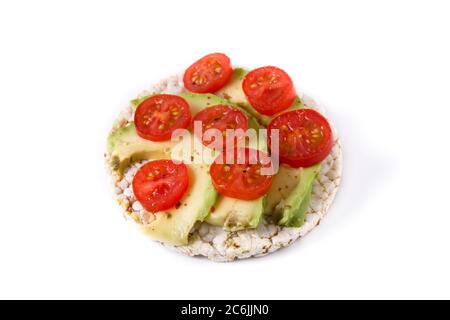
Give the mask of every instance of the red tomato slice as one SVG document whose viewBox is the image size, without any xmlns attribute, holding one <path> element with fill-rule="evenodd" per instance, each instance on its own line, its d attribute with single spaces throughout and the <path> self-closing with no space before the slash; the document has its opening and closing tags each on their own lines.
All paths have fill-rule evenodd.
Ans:
<svg viewBox="0 0 450 320">
<path fill-rule="evenodd" d="M 210 170 L 210 174 L 212 178 L 213 184 L 218 192 L 222 195 L 233 198 L 245 200 L 254 200 L 266 194 L 270 188 L 272 183 L 273 175 L 262 175 L 262 168 L 267 168 L 268 171 L 271 171 L 271 161 L 269 156 L 265 153 L 258 150 L 246 148 L 238 148 L 233 150 L 234 154 L 233 156 L 234 160 L 229 163 L 223 160 L 227 158 L 226 153 L 221 154 L 212 164 Z"/>
<path fill-rule="evenodd" d="M 206 56 L 197 61 L 186 70 L 184 76 L 184 85 L 187 90 L 197 93 L 213 93 L 217 91 L 227 84 L 231 78 L 232 74 L 232 68 L 230 60 L 225 54 L 219 53 L 214 53 Z"/>
<path fill-rule="evenodd" d="M 188 169 L 185 164 L 176 164 L 170 160 L 155 160 L 148 163 L 141 167 L 134 177 L 132 184 L 134 193 L 137 199 L 147 211 L 154 213 L 174 207 L 181 199 L 187 190 L 189 185 Z"/>
<path fill-rule="evenodd" d="M 302 167 L 309 167 L 325 159 L 330 152 L 333 145 L 332 130 L 327 120 L 319 113 L 311 109 L 302 109 L 284 113 L 272 120 L 268 127 L 268 142 L 270 147 L 272 142 L 271 137 L 272 130 L 279 129 L 279 157 L 281 163 L 285 163 L 295 168 Z"/>
<path fill-rule="evenodd" d="M 248 128 L 248 117 L 240 110 L 227 105 L 217 105 L 215 106 L 209 107 L 196 114 L 193 119 L 193 122 L 199 121 L 202 125 L 202 131 L 198 137 L 202 142 L 206 146 L 217 149 L 222 151 L 226 144 L 227 137 L 226 136 L 226 130 L 231 129 L 236 130 L 241 129 L 245 132 Z M 216 143 L 213 137 L 204 136 L 204 133 L 210 129 L 218 129 L 222 134 L 223 138 L 220 143 Z M 234 142 L 234 146 L 237 146 L 238 141 L 237 137 Z M 194 132 L 198 135 L 200 133 Z"/>
<path fill-rule="evenodd" d="M 182 128 L 188 128 L 191 120 L 191 114 L 188 103 L 182 98 L 178 96 L 165 94 L 160 94 L 150 97 L 141 103 L 136 110 L 134 120 L 137 132 L 139 136 L 145 139 L 153 141 L 163 141 L 170 140 L 173 131 Z"/>
<path fill-rule="evenodd" d="M 290 107 L 294 103 L 296 95 L 295 89 L 292 80 L 286 72 L 276 67 L 269 66 L 256 69 L 248 73 L 244 79 L 243 84 L 243 90 L 249 102 L 254 108 L 258 112 L 265 115 L 273 115 Z"/>
</svg>

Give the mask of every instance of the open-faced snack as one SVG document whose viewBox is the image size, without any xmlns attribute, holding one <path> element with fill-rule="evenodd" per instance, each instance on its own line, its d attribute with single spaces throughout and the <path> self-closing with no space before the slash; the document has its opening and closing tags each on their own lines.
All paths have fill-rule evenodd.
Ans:
<svg viewBox="0 0 450 320">
<path fill-rule="evenodd" d="M 231 261 L 244 258 L 262 256 L 289 245 L 317 226 L 328 210 L 340 185 L 342 156 L 340 141 L 336 132 L 316 102 L 295 89 L 294 83 L 286 72 L 276 67 L 264 67 L 249 71 L 242 68 L 233 68 L 229 58 L 223 54 L 215 53 L 202 58 L 186 69 L 183 74 L 170 77 L 144 91 L 125 108 L 115 123 L 108 137 L 106 163 L 113 180 L 118 202 L 124 210 L 125 216 L 135 223 L 144 234 L 179 252 L 192 256 L 205 256 L 214 261 Z"/>
</svg>

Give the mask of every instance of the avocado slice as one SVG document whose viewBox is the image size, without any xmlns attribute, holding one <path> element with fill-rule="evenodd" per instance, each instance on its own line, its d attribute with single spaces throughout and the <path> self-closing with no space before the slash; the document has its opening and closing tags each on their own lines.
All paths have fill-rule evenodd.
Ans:
<svg viewBox="0 0 450 320">
<path fill-rule="evenodd" d="M 310 199 L 313 183 L 320 170 L 320 163 L 311 167 L 305 168 L 293 168 L 286 166 L 281 166 L 278 173 L 274 178 L 272 186 L 267 195 L 267 199 L 264 211 L 265 214 L 269 215 L 280 225 L 291 227 L 298 227 L 302 226 L 305 220 L 306 212 L 309 206 Z"/>
<path fill-rule="evenodd" d="M 270 116 L 263 115 L 258 112 L 251 106 L 246 97 L 242 88 L 242 83 L 245 77 L 248 72 L 244 69 L 240 68 L 233 69 L 233 74 L 231 79 L 229 83 L 223 88 L 216 93 L 218 95 L 238 105 L 246 110 L 250 114 L 258 120 L 262 125 L 267 126 L 273 118 L 279 115 L 279 114 L 298 109 L 304 108 L 304 105 L 301 99 L 297 96 L 292 106 L 285 110 L 277 114 Z"/>
<path fill-rule="evenodd" d="M 190 186 L 188 191 L 175 208 L 159 213 L 155 214 L 155 220 L 149 224 L 141 227 L 141 231 L 151 238 L 167 244 L 178 246 L 188 244 L 189 239 L 189 234 L 194 225 L 198 221 L 202 221 L 208 216 L 210 209 L 216 201 L 217 197 L 217 193 L 214 188 L 209 173 L 209 165 L 205 164 L 187 164 L 189 172 Z"/>
<path fill-rule="evenodd" d="M 216 93 L 218 96 L 231 101 L 237 104 L 247 104 L 248 102 L 246 97 L 242 89 L 242 83 L 248 71 L 242 68 L 235 68 L 232 75 L 231 79 L 228 84 L 217 92 Z"/>
<path fill-rule="evenodd" d="M 175 146 L 176 142 L 169 141 L 159 142 L 155 142 L 144 139 L 137 135 L 134 123 L 125 126 L 114 131 L 108 136 L 107 143 L 107 151 L 111 156 L 111 163 L 113 170 L 117 172 L 120 176 L 123 174 L 123 170 L 133 161 L 137 161 L 145 159 L 170 159 L 171 149 Z"/>
<path fill-rule="evenodd" d="M 241 200 L 219 195 L 219 196 L 210 213 L 206 220 L 206 222 L 212 225 L 224 227 L 223 228 L 228 231 L 237 231 L 250 228 L 256 228 L 259 224 L 264 210 L 265 196 L 252 201 Z"/>
<path fill-rule="evenodd" d="M 228 231 L 237 231 L 252 228 L 256 228 L 259 224 L 263 215 L 266 201 L 266 195 L 254 200 L 250 201 L 231 198 L 219 195 L 218 199 L 205 222 L 217 226 L 221 226 Z M 262 151 L 267 151 L 267 144 L 265 139 L 261 138 L 256 144 L 250 144 L 249 147 L 261 150 Z M 255 129 L 259 133 L 260 126 L 252 116 L 249 116 L 249 128 Z"/>
<path fill-rule="evenodd" d="M 221 104 L 230 105 L 236 107 L 238 107 L 229 101 L 217 96 L 213 94 L 201 94 L 188 92 L 184 92 L 179 95 L 183 98 L 189 103 L 190 109 L 193 116 L 204 109 L 212 106 Z"/>
<path fill-rule="evenodd" d="M 292 204 L 294 205 L 288 208 L 284 207 L 281 218 L 278 222 L 279 225 L 283 225 L 289 227 L 300 227 L 304 224 L 306 217 L 306 213 L 309 207 L 311 197 L 312 189 L 312 183 L 309 189 L 308 189 L 304 198 L 300 200 L 300 204 L 297 208 L 293 207 L 299 203 Z M 277 214 L 277 209 L 274 213 Z"/>
</svg>

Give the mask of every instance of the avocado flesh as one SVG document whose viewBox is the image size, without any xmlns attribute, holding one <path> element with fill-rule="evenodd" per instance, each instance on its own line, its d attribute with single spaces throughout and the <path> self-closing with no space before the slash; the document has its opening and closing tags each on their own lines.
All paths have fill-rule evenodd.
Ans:
<svg viewBox="0 0 450 320">
<path fill-rule="evenodd" d="M 134 123 L 118 129 L 114 131 L 109 135 L 107 143 L 107 150 L 111 157 L 111 161 L 112 169 L 121 176 L 124 170 L 131 162 L 147 159 L 170 159 L 171 149 L 175 146 L 176 142 L 169 141 L 159 142 L 155 142 L 144 139 L 137 135 Z"/>
<path fill-rule="evenodd" d="M 259 224 L 263 213 L 265 196 L 252 201 L 241 200 L 219 195 L 218 199 L 214 205 L 214 208 L 205 221 L 211 225 L 223 227 L 226 231 L 237 231 L 252 228 L 256 228 Z"/>
<path fill-rule="evenodd" d="M 188 92 L 184 92 L 179 95 L 183 98 L 189 103 L 190 109 L 193 116 L 199 112 L 209 107 L 222 104 L 229 105 L 236 107 L 238 107 L 234 104 L 227 100 L 221 98 L 213 94 L 201 94 Z"/>
<path fill-rule="evenodd" d="M 281 218 L 278 222 L 279 225 L 290 227 L 300 227 L 304 224 L 306 217 L 306 213 L 309 207 L 311 197 L 312 189 L 312 183 L 305 196 L 298 207 L 294 207 L 284 208 L 281 212 Z M 274 213 L 277 214 L 277 211 Z"/>
<path fill-rule="evenodd" d="M 217 193 L 214 188 L 209 173 L 209 166 L 205 164 L 192 164 L 187 165 L 189 172 L 190 185 L 187 193 L 180 201 L 177 207 L 160 213 L 155 214 L 155 220 L 149 224 L 141 227 L 143 233 L 151 238 L 167 244 L 178 246 L 188 244 L 189 238 L 189 234 L 194 225 L 198 221 L 203 221 L 209 213 L 217 198 Z"/>
<path fill-rule="evenodd" d="M 228 231 L 236 231 L 249 228 L 256 228 L 260 222 L 263 212 L 265 200 L 265 196 L 252 201 L 241 200 L 219 195 L 218 198 L 206 220 L 209 224 L 222 227 Z M 200 94 L 185 92 L 180 94 L 189 104 L 193 115 L 208 107 L 221 104 L 230 105 L 239 109 L 247 115 L 249 122 L 249 128 L 255 129 L 258 134 L 260 127 L 256 120 L 244 110 L 233 103 L 216 95 L 210 94 Z M 253 141 L 247 146 L 249 147 L 262 150 L 267 152 L 267 142 L 263 139 L 257 141 Z"/>
<path fill-rule="evenodd" d="M 259 225 L 263 214 L 266 200 L 266 195 L 252 201 L 236 199 L 219 195 L 218 199 L 206 221 L 208 223 L 215 226 L 220 226 L 229 231 L 239 231 L 239 230 L 255 228 Z M 267 144 L 265 139 L 258 139 L 258 143 L 249 145 L 249 147 L 263 151 L 267 151 Z M 249 127 L 258 131 L 260 127 L 256 120 L 253 117 L 249 116 Z"/>
<path fill-rule="evenodd" d="M 242 89 L 242 83 L 248 71 L 242 68 L 234 68 L 232 76 L 230 82 L 224 87 L 215 94 L 219 96 L 232 102 L 238 104 L 244 104 L 248 103 L 245 95 Z"/>
<path fill-rule="evenodd" d="M 240 68 L 236 68 L 233 72 L 233 75 L 229 83 L 223 88 L 216 93 L 218 95 L 238 105 L 244 109 L 250 114 L 258 120 L 263 126 L 268 126 L 271 120 L 280 114 L 298 109 L 304 108 L 304 105 L 301 99 L 297 96 L 292 106 L 285 110 L 281 112 L 271 116 L 262 115 L 252 107 L 248 101 L 242 88 L 242 83 L 245 77 L 248 72 L 244 69 Z"/>
<path fill-rule="evenodd" d="M 273 217 L 278 224 L 289 227 L 299 227 L 303 225 L 309 204 L 313 183 L 320 170 L 320 163 L 311 167 L 305 168 L 293 168 L 286 166 L 281 166 L 279 172 L 274 178 L 273 183 L 267 195 L 266 206 L 265 204 L 264 213 Z"/>
</svg>

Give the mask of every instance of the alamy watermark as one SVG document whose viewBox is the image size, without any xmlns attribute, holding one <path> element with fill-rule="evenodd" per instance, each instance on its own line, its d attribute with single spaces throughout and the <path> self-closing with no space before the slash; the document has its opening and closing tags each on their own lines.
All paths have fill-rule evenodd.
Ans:
<svg viewBox="0 0 450 320">
<path fill-rule="evenodd" d="M 194 135 L 187 129 L 177 129 L 172 134 L 172 142 L 177 142 L 172 150 L 171 157 L 174 162 L 182 162 L 186 164 L 210 164 L 217 159 L 219 163 L 227 164 L 231 165 L 236 164 L 262 164 L 261 171 L 261 175 L 272 175 L 277 173 L 279 168 L 279 129 L 271 130 L 269 140 L 267 129 L 261 129 L 257 130 L 252 128 L 246 130 L 240 129 L 227 129 L 223 131 L 213 128 L 203 130 L 202 121 L 194 121 L 193 129 Z M 245 147 L 249 148 L 249 153 L 235 152 L 235 150 L 240 150 Z M 270 151 L 270 157 L 260 155 L 268 152 L 268 148 Z M 206 145 L 198 138 L 202 137 L 203 141 Z M 217 158 L 221 154 L 226 156 Z M 266 142 L 270 140 L 270 146 Z"/>
</svg>

